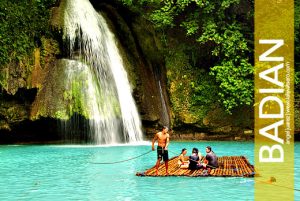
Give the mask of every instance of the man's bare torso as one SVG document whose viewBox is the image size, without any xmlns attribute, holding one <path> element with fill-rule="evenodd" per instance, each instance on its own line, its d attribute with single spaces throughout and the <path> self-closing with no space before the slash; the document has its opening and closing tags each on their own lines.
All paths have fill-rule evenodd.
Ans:
<svg viewBox="0 0 300 201">
<path fill-rule="evenodd" d="M 157 135 L 158 141 L 158 146 L 163 147 L 167 146 L 166 145 L 167 139 L 169 136 L 169 134 L 167 133 L 158 132 L 156 135 Z"/>
</svg>

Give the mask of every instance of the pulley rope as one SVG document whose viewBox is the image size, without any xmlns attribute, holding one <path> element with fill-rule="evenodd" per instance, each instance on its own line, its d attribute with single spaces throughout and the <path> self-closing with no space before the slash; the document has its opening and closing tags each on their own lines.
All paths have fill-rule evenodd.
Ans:
<svg viewBox="0 0 300 201">
<path fill-rule="evenodd" d="M 137 158 L 144 156 L 150 153 L 151 152 L 153 151 L 151 150 L 149 151 L 148 151 L 140 155 L 134 157 L 119 161 L 109 162 L 90 162 L 93 164 L 104 164 L 102 165 L 107 164 L 113 164 L 125 162 L 136 159 Z"/>
</svg>

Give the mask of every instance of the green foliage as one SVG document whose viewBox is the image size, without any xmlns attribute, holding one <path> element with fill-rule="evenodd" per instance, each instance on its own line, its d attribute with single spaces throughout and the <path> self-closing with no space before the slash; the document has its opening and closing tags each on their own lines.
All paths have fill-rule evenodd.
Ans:
<svg viewBox="0 0 300 201">
<path fill-rule="evenodd" d="M 222 62 L 220 66 L 214 66 L 212 69 L 211 74 L 215 76 L 218 83 L 220 83 L 220 92 L 217 94 L 221 97 L 220 99 L 228 112 L 240 105 L 251 105 L 253 96 L 253 79 L 246 79 L 249 75 L 253 74 L 253 68 L 251 64 L 245 59 L 241 58 L 236 59 L 241 63 L 235 64 L 233 60 L 226 61 L 226 60 Z"/>
<path fill-rule="evenodd" d="M 203 110 L 205 115 L 211 108 L 210 108 L 215 102 L 215 98 L 217 94 L 218 88 L 216 84 L 211 78 L 208 74 L 209 73 L 205 72 L 198 71 L 196 75 L 195 74 L 196 78 L 195 81 L 190 82 L 190 86 L 192 90 L 192 95 L 191 93 L 192 99 L 192 105 L 195 106 L 202 106 L 202 112 Z"/>
<path fill-rule="evenodd" d="M 208 73 L 196 67 L 191 65 L 193 58 L 189 56 L 192 50 L 187 46 L 183 44 L 178 44 L 177 47 L 167 53 L 166 59 L 167 75 L 171 102 L 174 113 L 177 119 L 185 123 L 193 123 L 202 124 L 202 120 L 212 108 L 215 104 L 215 98 L 217 95 L 218 87 L 214 81 Z"/>
<path fill-rule="evenodd" d="M 56 55 L 60 53 L 59 45 L 58 42 L 50 38 L 50 39 L 43 37 L 41 37 L 41 66 L 43 67 L 46 63 L 50 63 L 50 62 L 54 61 L 55 57 L 53 56 Z"/>
<path fill-rule="evenodd" d="M 27 55 L 32 54 L 35 44 L 35 40 L 38 40 L 42 36 L 50 34 L 49 21 L 49 17 L 50 15 L 49 10 L 50 6 L 54 4 L 56 0 L 2 0 L 0 3 L 0 70 L 6 64 L 13 60 L 20 61 Z"/>
<path fill-rule="evenodd" d="M 151 11 L 145 15 L 160 30 L 166 30 L 183 28 L 187 36 L 188 41 L 190 37 L 194 39 L 199 43 L 195 45 L 203 47 L 209 47 L 210 51 L 210 60 L 213 62 L 208 62 L 208 66 L 200 66 L 203 68 L 210 69 L 210 75 L 214 76 L 215 82 L 219 84 L 219 90 L 217 99 L 222 103 L 225 108 L 229 113 L 236 107 L 243 105 L 251 105 L 253 98 L 253 67 L 250 62 L 253 58 L 253 28 L 252 24 L 253 14 L 253 1 L 246 2 L 238 0 L 179 0 L 151 1 L 142 0 L 138 1 L 126 1 L 128 6 L 141 6 L 150 5 Z M 202 85 L 196 81 L 192 83 L 196 87 L 202 88 Z M 194 71 L 198 69 L 194 66 Z M 196 95 L 198 98 L 202 95 Z"/>
<path fill-rule="evenodd" d="M 251 105 L 253 98 L 253 67 L 250 63 L 247 54 L 251 53 L 245 38 L 241 31 L 242 27 L 237 21 L 233 21 L 232 23 L 225 26 L 221 26 L 214 22 L 209 21 L 204 23 L 205 28 L 203 34 L 198 39 L 199 42 L 204 44 L 210 42 L 216 44 L 212 51 L 212 55 L 222 58 L 216 65 L 211 68 L 211 72 L 210 74 L 214 76 L 216 80 L 220 85 L 219 99 L 225 107 L 228 112 L 240 105 Z"/>
<path fill-rule="evenodd" d="M 294 76 L 295 78 L 295 84 L 294 82 L 295 87 L 295 91 L 299 93 L 300 89 L 300 71 L 296 71 Z"/>
<path fill-rule="evenodd" d="M 69 116 L 71 116 L 75 113 L 77 113 L 81 114 L 86 117 L 88 117 L 88 112 L 84 107 L 84 98 L 82 95 L 82 90 L 81 92 L 82 84 L 82 83 L 76 80 L 71 82 L 71 90 L 67 91 L 67 89 L 64 93 L 64 100 L 69 103 L 68 106 L 69 107 L 68 110 Z"/>
</svg>

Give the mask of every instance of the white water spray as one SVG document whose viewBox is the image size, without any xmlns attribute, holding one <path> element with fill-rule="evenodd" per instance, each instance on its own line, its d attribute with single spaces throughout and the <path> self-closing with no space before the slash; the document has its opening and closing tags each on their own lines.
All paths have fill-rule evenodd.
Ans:
<svg viewBox="0 0 300 201">
<path fill-rule="evenodd" d="M 68 49 L 70 54 L 70 58 L 78 61 L 66 62 L 66 64 L 77 70 L 69 72 L 70 83 L 75 76 L 74 72 L 78 71 L 86 70 L 88 77 L 86 82 L 89 86 L 84 91 L 84 101 L 80 101 L 87 114 L 89 121 L 90 134 L 94 135 L 94 140 L 96 144 L 113 144 L 122 142 L 126 142 L 130 143 L 142 140 L 141 124 L 135 103 L 131 94 L 131 90 L 126 71 L 124 69 L 122 59 L 118 50 L 113 33 L 109 30 L 108 26 L 104 18 L 96 11 L 88 0 L 66 0 L 65 3 L 64 15 L 63 38 L 69 44 Z"/>
</svg>

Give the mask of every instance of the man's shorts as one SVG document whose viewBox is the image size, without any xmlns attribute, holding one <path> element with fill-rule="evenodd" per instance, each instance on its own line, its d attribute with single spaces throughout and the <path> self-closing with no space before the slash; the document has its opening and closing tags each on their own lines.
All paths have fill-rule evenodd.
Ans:
<svg viewBox="0 0 300 201">
<path fill-rule="evenodd" d="M 168 161 L 169 159 L 168 154 L 168 150 L 164 150 L 164 148 L 159 146 L 157 146 L 157 157 L 158 159 L 162 159 L 163 157 L 163 161 Z"/>
</svg>

